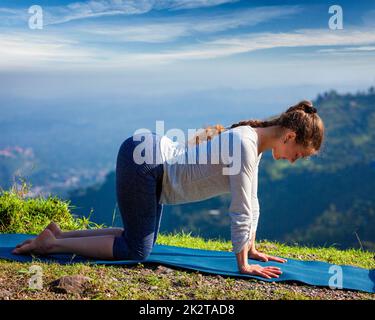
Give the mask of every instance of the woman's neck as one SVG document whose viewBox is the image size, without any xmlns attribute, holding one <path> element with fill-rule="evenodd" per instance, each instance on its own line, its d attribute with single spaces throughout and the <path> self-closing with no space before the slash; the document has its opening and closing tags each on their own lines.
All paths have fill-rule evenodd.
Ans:
<svg viewBox="0 0 375 320">
<path fill-rule="evenodd" d="M 279 126 L 275 125 L 276 126 L 264 127 L 258 127 L 254 128 L 256 131 L 258 135 L 258 155 L 263 152 L 267 150 L 272 149 L 277 140 L 280 138 L 279 133 Z"/>
</svg>

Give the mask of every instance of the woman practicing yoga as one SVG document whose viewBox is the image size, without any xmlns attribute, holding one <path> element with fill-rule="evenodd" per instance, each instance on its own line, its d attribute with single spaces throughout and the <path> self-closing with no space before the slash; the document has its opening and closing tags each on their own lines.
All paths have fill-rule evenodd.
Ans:
<svg viewBox="0 0 375 320">
<path fill-rule="evenodd" d="M 324 136 L 324 125 L 315 108 L 310 101 L 302 101 L 296 105 L 290 107 L 278 117 L 265 121 L 255 120 L 241 121 L 226 128 L 222 126 L 210 127 L 204 130 L 204 138 L 198 133 L 188 143 L 196 147 L 177 144 L 166 136 L 149 133 L 144 142 L 136 135 L 131 136 L 123 142 L 118 152 L 116 168 L 116 196 L 124 228 L 111 228 L 62 232 L 58 226 L 52 222 L 35 238 L 26 240 L 13 250 L 13 254 L 33 254 L 72 253 L 90 258 L 114 260 L 144 260 L 149 256 L 156 241 L 160 226 L 163 204 L 177 204 L 203 200 L 225 193 L 231 193 L 231 201 L 229 211 L 231 222 L 231 238 L 239 272 L 270 278 L 277 277 L 282 273 L 279 267 L 262 267 L 256 264 L 248 264 L 248 258 L 263 261 L 274 261 L 282 263 L 286 260 L 259 252 L 255 246 L 255 237 L 259 214 L 259 204 L 257 196 L 258 168 L 262 153 L 271 149 L 274 160 L 285 159 L 293 163 L 300 158 L 306 158 L 319 152 Z M 239 160 L 238 171 L 234 174 L 223 174 L 229 167 L 229 157 L 218 156 L 218 143 L 222 141 L 238 141 L 239 150 L 233 152 L 233 158 Z M 210 149 L 210 159 L 219 159 L 214 163 L 199 161 L 195 163 L 190 162 L 197 154 L 197 148 L 200 155 Z M 142 144 L 151 147 L 152 153 L 146 152 L 143 163 L 134 160 Z M 180 161 L 187 158 L 188 162 Z"/>
</svg>

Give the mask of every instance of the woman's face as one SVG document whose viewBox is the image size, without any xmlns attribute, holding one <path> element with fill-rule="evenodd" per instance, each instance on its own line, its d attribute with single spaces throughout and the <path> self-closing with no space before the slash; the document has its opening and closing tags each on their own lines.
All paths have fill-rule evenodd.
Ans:
<svg viewBox="0 0 375 320">
<path fill-rule="evenodd" d="M 299 144 L 295 143 L 295 138 L 296 134 L 292 131 L 287 131 L 278 141 L 278 142 L 272 150 L 272 155 L 275 160 L 283 159 L 287 160 L 291 163 L 294 163 L 297 159 L 302 158 L 306 158 L 316 153 L 313 149 L 308 149 Z M 286 143 L 283 142 L 286 141 Z"/>
</svg>

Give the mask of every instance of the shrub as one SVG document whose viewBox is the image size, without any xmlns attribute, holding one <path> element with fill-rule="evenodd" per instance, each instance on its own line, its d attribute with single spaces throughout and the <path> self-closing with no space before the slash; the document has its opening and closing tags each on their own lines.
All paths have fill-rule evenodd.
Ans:
<svg viewBox="0 0 375 320">
<path fill-rule="evenodd" d="M 20 233 L 35 234 L 39 233 L 52 221 L 56 222 L 63 230 L 72 230 L 102 227 L 90 221 L 90 217 L 77 217 L 71 214 L 70 209 L 70 201 L 65 201 L 60 199 L 56 196 L 49 196 L 46 198 L 39 196 L 35 198 L 28 198 L 29 186 L 24 181 L 19 189 L 17 185 L 13 185 L 9 190 L 0 190 L 0 233 Z"/>
</svg>

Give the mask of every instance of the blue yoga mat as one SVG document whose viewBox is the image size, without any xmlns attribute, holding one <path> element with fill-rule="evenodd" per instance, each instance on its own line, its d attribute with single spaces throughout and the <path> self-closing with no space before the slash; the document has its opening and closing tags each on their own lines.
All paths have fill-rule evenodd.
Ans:
<svg viewBox="0 0 375 320">
<path fill-rule="evenodd" d="M 245 278 L 253 278 L 268 282 L 295 281 L 310 285 L 362 291 L 371 293 L 375 293 L 375 269 L 370 270 L 351 266 L 335 265 L 318 261 L 304 261 L 287 258 L 287 262 L 283 264 L 275 262 L 263 262 L 249 259 L 249 264 L 258 264 L 264 266 L 277 266 L 281 268 L 283 272 L 279 278 L 267 279 L 257 276 L 242 274 L 237 270 L 236 255 L 232 252 L 219 251 L 196 249 L 165 245 L 155 244 L 150 256 L 145 260 L 124 260 L 120 261 L 106 260 L 94 260 L 70 254 L 57 254 L 49 255 L 45 257 L 37 256 L 37 261 L 44 262 L 57 262 L 61 264 L 66 264 L 82 262 L 93 264 L 124 265 L 132 265 L 140 262 L 144 263 L 157 263 L 162 265 L 179 267 L 185 269 L 200 271 L 206 273 Z M 36 260 L 30 255 L 13 255 L 11 252 L 17 244 L 27 239 L 35 237 L 35 235 L 17 234 L 0 234 L 0 259 L 12 260 L 22 262 L 31 262 Z"/>
</svg>

